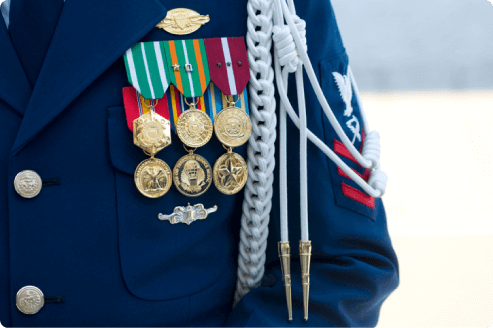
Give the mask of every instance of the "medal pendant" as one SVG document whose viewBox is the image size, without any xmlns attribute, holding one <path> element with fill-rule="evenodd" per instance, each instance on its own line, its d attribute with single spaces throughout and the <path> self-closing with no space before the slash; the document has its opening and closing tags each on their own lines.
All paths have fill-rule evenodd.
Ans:
<svg viewBox="0 0 493 328">
<path fill-rule="evenodd" d="M 139 164 L 134 174 L 134 180 L 139 191 L 145 196 L 151 198 L 157 198 L 162 196 L 167 193 L 171 186 L 172 176 L 171 170 L 167 164 L 163 161 L 154 157 L 155 154 L 167 146 L 171 144 L 170 121 L 151 110 L 133 121 L 134 144 L 143 149 L 145 153 L 152 157 Z"/>
<path fill-rule="evenodd" d="M 197 148 L 205 145 L 210 139 L 213 133 L 213 128 L 212 121 L 206 113 L 200 110 L 196 109 L 195 104 L 191 104 L 190 109 L 187 110 L 179 116 L 176 126 L 176 132 L 181 141 L 187 146 L 193 148 Z"/>
<path fill-rule="evenodd" d="M 196 197 L 205 193 L 209 188 L 212 182 L 212 170 L 210 165 L 205 158 L 190 151 L 190 153 L 180 158 L 173 168 L 173 180 L 175 185 L 179 192 L 188 197 Z"/>
<path fill-rule="evenodd" d="M 233 153 L 231 148 L 241 146 L 247 142 L 251 134 L 251 121 L 248 114 L 243 110 L 235 106 L 235 102 L 228 101 L 230 106 L 223 109 L 220 113 L 216 115 L 214 126 L 215 133 L 218 139 L 228 151 L 228 152 L 220 157 L 215 163 L 213 171 L 214 183 L 217 189 L 222 193 L 228 195 L 233 195 L 239 192 L 245 186 L 248 176 L 248 168 L 244 159 L 239 154 Z"/>
<path fill-rule="evenodd" d="M 247 142 L 251 134 L 252 124 L 249 115 L 239 108 L 234 106 L 233 106 L 222 109 L 215 117 L 214 130 L 219 141 L 228 147 L 237 147 L 242 145 Z"/>
<path fill-rule="evenodd" d="M 216 162 L 214 166 L 213 173 L 214 183 L 217 189 L 222 193 L 228 195 L 233 195 L 237 193 L 245 186 L 248 176 L 248 168 L 245 160 L 240 155 L 233 152 L 231 148 L 229 148 L 227 153 L 221 156 Z"/>
<path fill-rule="evenodd" d="M 152 157 L 145 160 L 139 164 L 135 172 L 134 177 L 135 182 L 138 189 L 144 196 L 151 198 L 158 198 L 166 194 L 170 189 L 172 181 L 172 173 L 170 168 L 163 160 Z"/>
</svg>

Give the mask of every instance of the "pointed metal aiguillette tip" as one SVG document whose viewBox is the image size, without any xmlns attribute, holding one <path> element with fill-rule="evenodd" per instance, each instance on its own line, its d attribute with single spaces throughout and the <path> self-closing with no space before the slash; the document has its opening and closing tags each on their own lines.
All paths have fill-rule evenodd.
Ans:
<svg viewBox="0 0 493 328">
<path fill-rule="evenodd" d="M 290 262 L 290 249 L 289 242 L 279 242 L 278 245 L 279 256 L 280 258 L 284 284 L 285 288 L 287 304 L 288 312 L 288 317 L 289 321 L 292 321 L 292 304 L 291 285 Z"/>
<path fill-rule="evenodd" d="M 304 311 L 304 320 L 307 321 L 308 319 L 309 291 L 310 283 L 310 271 L 311 249 L 312 251 L 311 241 L 300 241 L 300 257 L 302 276 L 303 299 Z"/>
</svg>

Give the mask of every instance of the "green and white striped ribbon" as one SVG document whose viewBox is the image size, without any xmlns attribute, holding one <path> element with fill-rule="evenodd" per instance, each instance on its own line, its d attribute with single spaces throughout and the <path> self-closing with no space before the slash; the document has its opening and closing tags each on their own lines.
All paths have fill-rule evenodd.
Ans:
<svg viewBox="0 0 493 328">
<path fill-rule="evenodd" d="M 157 41 L 155 42 L 142 42 L 136 44 L 126 51 L 124 58 L 127 72 L 128 80 L 141 95 L 146 99 L 162 99 L 168 88 L 170 81 L 167 62 L 162 42 Z"/>
</svg>

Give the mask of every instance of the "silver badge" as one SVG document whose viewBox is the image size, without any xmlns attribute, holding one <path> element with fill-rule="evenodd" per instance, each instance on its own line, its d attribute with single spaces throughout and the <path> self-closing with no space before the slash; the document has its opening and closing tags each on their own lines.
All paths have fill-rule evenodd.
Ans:
<svg viewBox="0 0 493 328">
<path fill-rule="evenodd" d="M 208 214 L 212 213 L 217 211 L 218 207 L 216 206 L 209 209 L 205 209 L 203 204 L 198 204 L 191 206 L 188 202 L 188 206 L 179 206 L 175 208 L 172 214 L 168 215 L 164 215 L 160 213 L 158 216 L 159 220 L 165 221 L 168 220 L 171 224 L 184 223 L 188 225 L 197 220 L 202 220 L 207 218 Z"/>
</svg>

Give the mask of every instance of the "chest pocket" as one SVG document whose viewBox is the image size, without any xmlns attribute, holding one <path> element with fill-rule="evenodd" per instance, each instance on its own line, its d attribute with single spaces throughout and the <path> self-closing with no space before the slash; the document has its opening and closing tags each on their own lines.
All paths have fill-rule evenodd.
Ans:
<svg viewBox="0 0 493 328">
<path fill-rule="evenodd" d="M 148 158 L 141 149 L 133 144 L 132 133 L 127 127 L 124 106 L 107 109 L 108 119 L 108 134 L 112 164 L 115 168 L 119 245 L 121 266 L 123 278 L 128 289 L 134 296 L 147 300 L 166 300 L 178 298 L 196 293 L 212 285 L 220 276 L 225 266 L 233 264 L 237 256 L 232 254 L 239 231 L 232 229 L 233 223 L 241 218 L 234 215 L 236 197 L 223 195 L 212 185 L 204 195 L 194 198 L 187 197 L 178 192 L 174 186 L 162 198 L 150 199 L 139 193 L 134 182 L 134 171 L 141 161 Z M 176 206 L 186 206 L 188 203 L 193 204 L 202 203 L 206 209 L 218 205 L 218 211 L 209 215 L 205 220 L 196 221 L 188 225 L 181 223 L 172 225 L 167 221 L 159 221 L 158 213 L 171 214 Z M 176 135 L 172 132 L 172 144 L 160 152 L 156 156 L 166 162 L 172 169 L 177 160 L 186 153 Z M 223 152 L 221 145 L 213 136 L 208 145 L 198 149 L 197 153 L 205 157 L 212 166 Z M 245 151 L 238 148 L 241 155 Z"/>
<path fill-rule="evenodd" d="M 348 71 L 348 57 L 345 52 L 342 55 L 320 62 L 320 69 L 322 85 L 322 89 L 336 118 L 351 142 L 361 152 L 365 136 L 361 112 L 352 87 Z M 356 212 L 375 220 L 377 212 L 375 209 L 375 198 L 368 195 L 339 168 L 329 158 L 329 167 L 337 205 Z M 370 170 L 364 168 L 359 165 L 339 138 L 332 127 L 324 113 L 323 119 L 325 134 L 325 142 L 343 161 L 365 180 L 368 181 L 370 174 Z"/>
</svg>

